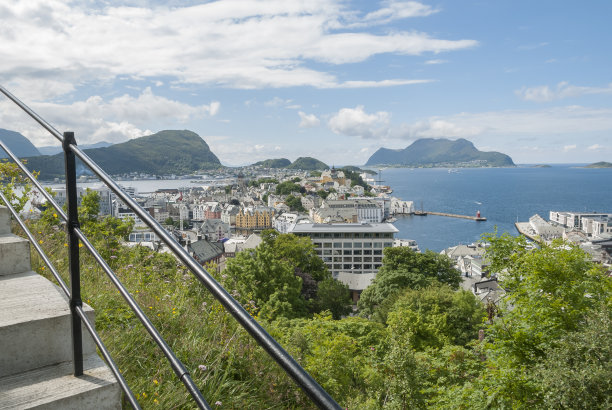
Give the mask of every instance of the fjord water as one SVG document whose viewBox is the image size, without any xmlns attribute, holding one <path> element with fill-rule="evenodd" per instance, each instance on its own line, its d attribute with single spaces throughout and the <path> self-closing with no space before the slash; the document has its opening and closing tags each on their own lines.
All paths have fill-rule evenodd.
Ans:
<svg viewBox="0 0 612 410">
<path fill-rule="evenodd" d="M 576 165 L 554 165 L 549 168 L 540 168 L 523 166 L 514 168 L 464 168 L 453 170 L 438 168 L 411 169 L 407 168 L 389 168 L 382 171 L 383 183 L 393 189 L 393 196 L 414 202 L 416 208 L 425 210 L 474 216 L 478 210 L 488 220 L 484 222 L 438 216 L 398 216 L 394 224 L 400 231 L 395 237 L 416 240 L 422 250 L 429 249 L 436 251 L 459 244 L 468 244 L 479 240 L 482 233 L 491 232 L 497 227 L 498 232 L 508 232 L 513 235 L 518 234 L 514 226 L 515 221 L 528 221 L 529 217 L 537 213 L 547 220 L 550 210 L 569 211 L 612 212 L 612 169 L 592 169 L 580 168 Z"/>
</svg>

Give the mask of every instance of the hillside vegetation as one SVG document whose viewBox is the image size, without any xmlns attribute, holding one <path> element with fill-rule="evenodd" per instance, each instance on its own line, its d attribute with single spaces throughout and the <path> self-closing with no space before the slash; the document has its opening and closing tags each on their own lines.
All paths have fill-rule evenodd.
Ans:
<svg viewBox="0 0 612 410">
<path fill-rule="evenodd" d="M 130 140 L 124 143 L 117 144 L 107 147 L 83 150 L 84 152 L 107 172 L 112 175 L 135 172 L 159 175 L 179 174 L 187 174 L 203 169 L 217 168 L 222 166 L 219 160 L 202 138 L 193 132 L 185 130 L 165 130 L 155 134 Z M 29 168 L 40 172 L 40 179 L 47 179 L 64 176 L 64 161 L 62 153 L 51 156 L 28 157 Z M 85 172 L 85 167 L 78 160 L 80 172 Z"/>
<path fill-rule="evenodd" d="M 285 168 L 289 169 L 306 170 L 308 171 L 323 170 L 329 169 L 329 166 L 317 159 L 310 157 L 300 157 L 292 163 Z"/>
<path fill-rule="evenodd" d="M 260 166 L 263 168 L 285 168 L 291 164 L 291 160 L 284 158 L 281 158 L 277 159 L 269 159 L 262 161 L 257 162 L 252 165 L 254 166 Z"/>
<path fill-rule="evenodd" d="M 593 264 L 580 249 L 558 242 L 540 249 L 530 249 L 522 238 L 488 236 L 491 271 L 505 272 L 499 284 L 509 291 L 506 301 L 486 308 L 470 292 L 459 289 L 460 276 L 446 256 L 430 252 L 416 254 L 408 248 L 386 248 L 382 268 L 360 303 L 361 317 L 342 317 L 346 312 L 346 288 L 335 283 L 307 240 L 270 232 L 254 252 L 242 252 L 220 273 L 211 265 L 209 271 L 293 356 L 344 408 L 371 409 L 394 408 L 609 408 L 612 404 L 612 280 L 601 266 Z M 132 225 L 112 218 L 97 219 L 96 202 L 87 194 L 80 210 L 81 226 L 184 363 L 209 402 L 227 408 L 314 408 L 311 402 L 181 264 L 168 254 L 157 253 L 143 247 L 127 248 L 119 244 Z M 82 251 L 83 299 L 96 310 L 96 327 L 143 407 L 195 408 L 163 356 L 94 261 Z M 67 260 L 64 231 L 57 228 L 58 218 L 48 209 L 40 221 L 29 222 L 38 240 L 67 278 Z M 48 276 L 38 257 L 33 256 L 33 269 Z M 478 340 L 479 329 L 484 330 L 484 339 Z"/>
<path fill-rule="evenodd" d="M 464 139 L 459 139 L 455 141 L 446 139 L 433 139 L 429 138 L 418 140 L 406 148 L 397 150 L 381 148 L 368 159 L 366 165 L 370 166 L 377 165 L 387 165 L 419 167 L 428 166 L 490 166 L 494 167 L 507 166 L 514 166 L 512 159 L 507 155 L 497 152 L 483 152 L 476 149 L 472 143 Z"/>
</svg>

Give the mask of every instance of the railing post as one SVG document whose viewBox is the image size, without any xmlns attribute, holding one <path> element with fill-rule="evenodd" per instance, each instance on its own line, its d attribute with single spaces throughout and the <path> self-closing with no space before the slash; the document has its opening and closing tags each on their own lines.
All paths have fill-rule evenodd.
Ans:
<svg viewBox="0 0 612 410">
<path fill-rule="evenodd" d="M 65 160 L 66 194 L 67 202 L 67 214 L 68 218 L 66 226 L 68 237 L 69 261 L 70 282 L 71 294 L 70 301 L 73 353 L 74 375 L 80 377 L 83 373 L 83 358 L 81 321 L 77 313 L 76 308 L 82 306 L 80 282 L 79 241 L 75 229 L 79 228 L 76 175 L 75 155 L 70 149 L 69 144 L 77 145 L 73 132 L 64 132 L 63 148 Z"/>
</svg>

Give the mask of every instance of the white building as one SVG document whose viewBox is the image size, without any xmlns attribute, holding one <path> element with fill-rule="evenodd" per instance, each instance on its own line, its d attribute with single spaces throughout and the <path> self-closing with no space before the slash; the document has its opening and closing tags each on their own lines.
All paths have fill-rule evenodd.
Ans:
<svg viewBox="0 0 612 410">
<path fill-rule="evenodd" d="M 562 237 L 564 230 L 562 227 L 551 224 L 546 222 L 540 215 L 536 214 L 529 218 L 529 222 L 531 227 L 538 236 L 543 240 L 547 241 Z"/>
<path fill-rule="evenodd" d="M 296 224 L 291 233 L 300 236 L 310 237 L 316 252 L 331 272 L 333 277 L 346 284 L 352 292 L 354 302 L 358 299 L 359 295 L 371 282 L 382 265 L 383 249 L 393 246 L 394 235 L 399 231 L 390 223 L 313 224 Z"/>
<path fill-rule="evenodd" d="M 273 220 L 273 226 L 278 232 L 283 234 L 288 233 L 292 231 L 296 224 L 301 223 L 311 223 L 313 222 L 308 216 L 299 214 L 286 212 L 277 216 Z"/>
</svg>

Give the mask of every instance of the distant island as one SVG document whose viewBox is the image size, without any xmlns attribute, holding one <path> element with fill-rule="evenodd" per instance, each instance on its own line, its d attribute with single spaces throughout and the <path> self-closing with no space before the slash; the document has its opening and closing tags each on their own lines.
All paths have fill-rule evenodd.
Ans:
<svg viewBox="0 0 612 410">
<path fill-rule="evenodd" d="M 252 165 L 255 166 L 259 166 L 263 168 L 274 168 L 276 169 L 281 168 L 285 168 L 290 165 L 291 165 L 291 161 L 288 159 L 284 158 L 280 158 L 278 159 L 269 159 L 262 161 L 257 162 Z"/>
<path fill-rule="evenodd" d="M 381 148 L 372 155 L 364 165 L 369 166 L 389 166 L 412 167 L 515 167 L 513 160 L 507 155 L 497 152 L 485 152 L 477 150 L 472 142 L 464 139 L 452 140 L 442 138 L 438 139 L 427 138 L 417 140 L 409 146 L 403 149 L 395 149 Z"/>
<path fill-rule="evenodd" d="M 586 166 L 583 168 L 612 168 L 612 163 L 608 162 L 600 161 L 602 162 L 597 162 Z"/>
<path fill-rule="evenodd" d="M 546 164 L 536 164 L 538 165 L 534 165 L 533 168 L 550 168 L 553 166 Z"/>
<path fill-rule="evenodd" d="M 252 166 L 258 166 L 264 168 L 274 168 L 278 169 L 281 168 L 297 170 L 318 171 L 329 169 L 329 166 L 317 159 L 310 157 L 300 157 L 293 162 L 285 158 L 275 159 L 269 159 L 252 164 Z"/>
<path fill-rule="evenodd" d="M 133 139 L 126 142 L 113 145 L 107 147 L 83 150 L 84 152 L 109 174 L 114 175 L 135 172 L 152 174 L 156 175 L 185 174 L 205 169 L 211 169 L 223 167 L 218 158 L 210 149 L 206 142 L 196 133 L 186 130 L 165 130 L 151 135 Z M 36 156 L 28 158 L 29 169 L 40 171 L 40 179 L 64 178 L 64 164 L 63 153 L 49 156 Z M 77 159 L 77 169 L 86 174 L 90 173 Z"/>
</svg>

